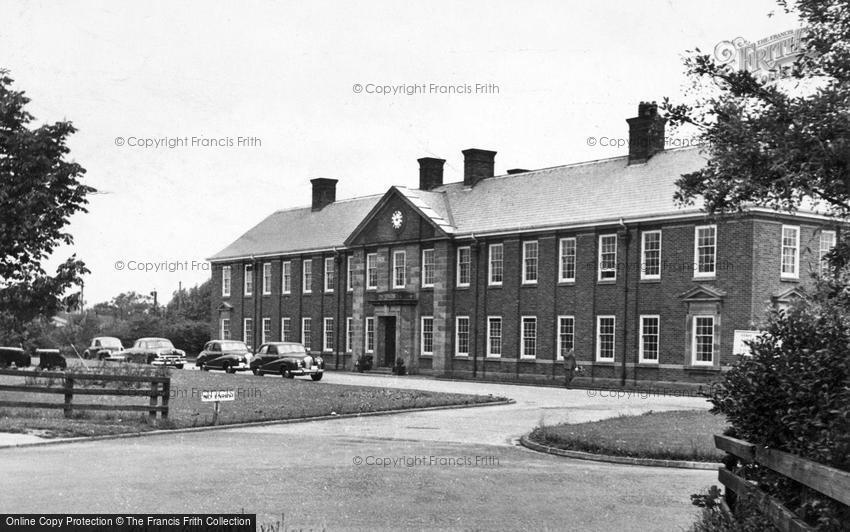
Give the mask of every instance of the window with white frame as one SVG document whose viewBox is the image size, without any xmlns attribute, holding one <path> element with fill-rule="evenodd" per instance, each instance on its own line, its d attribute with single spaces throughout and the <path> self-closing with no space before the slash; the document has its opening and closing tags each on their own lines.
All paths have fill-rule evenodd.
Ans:
<svg viewBox="0 0 850 532">
<path fill-rule="evenodd" d="M 405 287 L 406 277 L 406 251 L 395 251 L 393 254 L 393 288 L 397 289 Z"/>
<path fill-rule="evenodd" d="M 695 227 L 695 249 L 694 254 L 695 258 L 694 273 L 694 277 L 713 277 L 716 273 L 716 242 L 717 230 L 716 225 L 707 225 Z"/>
<path fill-rule="evenodd" d="M 824 273 L 828 267 L 828 263 L 825 257 L 836 245 L 836 231 L 829 231 L 825 230 L 821 232 L 819 242 L 819 261 L 821 273 Z"/>
<path fill-rule="evenodd" d="M 302 318 L 302 329 L 301 333 L 302 343 L 308 352 L 311 350 L 312 342 L 311 332 L 312 324 L 312 318 Z"/>
<path fill-rule="evenodd" d="M 488 281 L 490 285 L 497 286 L 502 285 L 503 281 L 504 263 L 504 249 L 503 244 L 499 243 L 500 244 L 491 244 L 489 247 L 489 258 Z"/>
<path fill-rule="evenodd" d="M 291 261 L 284 261 L 282 264 L 282 276 L 281 282 L 282 290 L 282 294 L 290 294 L 292 285 L 292 266 Z"/>
<path fill-rule="evenodd" d="M 557 359 L 562 360 L 567 353 L 574 348 L 575 336 L 575 321 L 574 316 L 558 316 L 557 339 L 558 339 L 557 354 Z"/>
<path fill-rule="evenodd" d="M 613 361 L 615 357 L 615 316 L 597 316 L 597 320 L 596 357 L 597 361 Z"/>
<path fill-rule="evenodd" d="M 287 317 L 283 317 L 281 320 L 281 341 L 286 342 L 292 341 L 291 318 Z"/>
<path fill-rule="evenodd" d="M 468 316 L 456 316 L 455 339 L 455 356 L 464 357 L 469 355 L 470 341 L 470 321 Z"/>
<path fill-rule="evenodd" d="M 249 349 L 253 346 L 253 322 L 252 318 L 244 318 L 243 323 L 243 341 Z"/>
<path fill-rule="evenodd" d="M 312 293 L 312 269 L 313 263 L 312 259 L 307 258 L 302 261 L 303 274 L 302 279 L 302 289 L 303 293 Z"/>
<path fill-rule="evenodd" d="M 561 238 L 559 245 L 559 282 L 574 282 L 576 271 L 576 238 Z"/>
<path fill-rule="evenodd" d="M 333 351 L 334 341 L 334 322 L 333 318 L 325 317 L 323 321 L 323 352 L 329 352 Z"/>
<path fill-rule="evenodd" d="M 368 354 L 374 352 L 375 342 L 375 317 L 367 317 L 365 320 L 365 350 Z"/>
<path fill-rule="evenodd" d="M 346 335 L 345 352 L 352 352 L 353 340 L 354 336 L 353 323 L 353 317 L 346 317 Z"/>
<path fill-rule="evenodd" d="M 421 319 L 421 355 L 433 355 L 434 347 L 434 319 L 430 316 L 423 316 Z"/>
<path fill-rule="evenodd" d="M 220 339 L 227 340 L 231 339 L 230 323 L 230 319 L 226 318 L 220 319 Z"/>
<path fill-rule="evenodd" d="M 537 353 L 537 317 L 523 316 L 521 322 L 521 358 L 535 358 Z"/>
<path fill-rule="evenodd" d="M 522 284 L 536 284 L 538 279 L 538 241 L 528 241 L 523 243 L 522 279 Z"/>
<path fill-rule="evenodd" d="M 502 354 L 502 317 L 490 316 L 487 322 L 487 351 L 486 356 L 500 358 Z"/>
<path fill-rule="evenodd" d="M 660 230 L 654 231 L 646 231 L 642 233 L 641 250 L 641 279 L 650 280 L 656 280 L 661 278 L 661 238 L 662 234 Z"/>
<path fill-rule="evenodd" d="M 346 258 L 347 267 L 346 270 L 346 290 L 350 292 L 354 290 L 353 284 L 354 274 L 354 270 L 353 268 L 354 264 L 353 257 L 349 255 Z"/>
<path fill-rule="evenodd" d="M 466 246 L 457 248 L 457 287 L 468 287 L 471 279 L 471 250 L 469 246 Z"/>
<path fill-rule="evenodd" d="M 715 316 L 708 315 L 708 316 L 693 316 L 692 340 L 693 365 L 713 365 L 714 359 L 714 336 Z"/>
<path fill-rule="evenodd" d="M 657 364 L 659 360 L 660 330 L 660 316 L 656 315 L 640 315 L 640 328 L 639 333 L 640 337 L 639 352 L 639 363 L 650 363 Z"/>
<path fill-rule="evenodd" d="M 334 291 L 335 278 L 335 274 L 334 257 L 326 257 L 324 261 L 324 291 L 329 293 Z"/>
<path fill-rule="evenodd" d="M 231 293 L 231 266 L 222 266 L 222 297 L 229 297 Z"/>
<path fill-rule="evenodd" d="M 370 253 L 366 255 L 366 289 L 377 289 L 378 285 L 377 264 L 377 253 Z"/>
<path fill-rule="evenodd" d="M 426 249 L 422 251 L 422 287 L 433 287 L 435 280 L 435 271 L 436 267 L 435 260 L 435 249 Z"/>
<path fill-rule="evenodd" d="M 251 296 L 253 293 L 253 265 L 249 264 L 244 266 L 244 296 Z"/>
<path fill-rule="evenodd" d="M 261 339 L 261 345 L 271 340 L 271 318 L 262 318 Z"/>
<path fill-rule="evenodd" d="M 800 231 L 798 226 L 794 226 L 782 225 L 781 273 L 781 278 L 799 278 L 799 253 Z"/>
<path fill-rule="evenodd" d="M 613 235 L 599 235 L 598 266 L 598 281 L 609 281 L 616 280 L 617 272 L 617 234 Z"/>
<path fill-rule="evenodd" d="M 271 284 L 271 279 L 272 275 L 271 270 L 271 263 L 263 263 L 262 268 L 262 292 L 265 296 L 271 294 L 272 289 Z"/>
</svg>

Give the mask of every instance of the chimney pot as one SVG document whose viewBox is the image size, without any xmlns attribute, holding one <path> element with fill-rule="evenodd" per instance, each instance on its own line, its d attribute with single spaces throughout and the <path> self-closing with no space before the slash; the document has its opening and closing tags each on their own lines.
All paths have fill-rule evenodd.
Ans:
<svg viewBox="0 0 850 532">
<path fill-rule="evenodd" d="M 494 176 L 494 164 L 495 156 L 497 152 L 474 148 L 462 151 L 464 158 L 464 185 L 472 187 L 481 180 Z"/>
<path fill-rule="evenodd" d="M 428 191 L 443 185 L 443 171 L 445 160 L 443 159 L 428 157 L 418 159 L 420 169 L 419 178 L 419 190 Z"/>
<path fill-rule="evenodd" d="M 339 180 L 326 178 L 315 178 L 310 181 L 312 185 L 312 202 L 311 209 L 314 211 L 320 210 L 331 203 L 335 202 L 336 185 Z"/>
<path fill-rule="evenodd" d="M 629 155 L 628 164 L 644 163 L 655 154 L 664 150 L 665 142 L 665 128 L 666 120 L 658 115 L 657 108 L 657 102 L 640 102 L 638 109 L 638 116 L 626 120 L 629 125 Z"/>
</svg>

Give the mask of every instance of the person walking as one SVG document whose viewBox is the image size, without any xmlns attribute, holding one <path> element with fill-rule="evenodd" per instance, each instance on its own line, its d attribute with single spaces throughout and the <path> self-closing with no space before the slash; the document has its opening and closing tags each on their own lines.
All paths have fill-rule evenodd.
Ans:
<svg viewBox="0 0 850 532">
<path fill-rule="evenodd" d="M 569 387 L 571 382 L 574 378 L 577 365 L 574 350 L 570 349 L 567 354 L 563 357 L 565 380 L 565 387 Z"/>
</svg>

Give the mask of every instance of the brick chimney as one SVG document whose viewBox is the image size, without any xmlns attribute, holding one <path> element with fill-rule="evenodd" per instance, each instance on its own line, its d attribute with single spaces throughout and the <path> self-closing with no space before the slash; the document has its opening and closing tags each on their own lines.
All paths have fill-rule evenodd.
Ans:
<svg viewBox="0 0 850 532">
<path fill-rule="evenodd" d="M 629 164 L 644 163 L 656 153 L 664 150 L 665 140 L 665 126 L 666 120 L 658 115 L 656 102 L 640 102 L 638 110 L 638 116 L 626 120 L 629 125 Z"/>
<path fill-rule="evenodd" d="M 312 210 L 317 211 L 334 202 L 335 201 L 336 185 L 339 180 L 326 178 L 316 178 L 311 180 L 312 188 Z"/>
<path fill-rule="evenodd" d="M 464 186 L 473 186 L 478 182 L 484 179 L 494 176 L 494 159 L 497 152 L 480 149 L 472 149 L 462 150 L 464 157 Z"/>
<path fill-rule="evenodd" d="M 425 157 L 418 160 L 420 170 L 419 173 L 419 189 L 427 191 L 443 185 L 443 169 L 445 160 L 431 157 Z"/>
</svg>

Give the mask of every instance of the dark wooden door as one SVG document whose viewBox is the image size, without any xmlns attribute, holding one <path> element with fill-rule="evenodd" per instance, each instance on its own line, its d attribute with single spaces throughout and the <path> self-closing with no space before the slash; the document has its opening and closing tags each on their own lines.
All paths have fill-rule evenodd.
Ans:
<svg viewBox="0 0 850 532">
<path fill-rule="evenodd" d="M 380 319 L 382 319 L 384 323 L 384 347 L 383 366 L 390 367 L 394 364 L 396 355 L 396 317 L 385 317 Z"/>
</svg>

